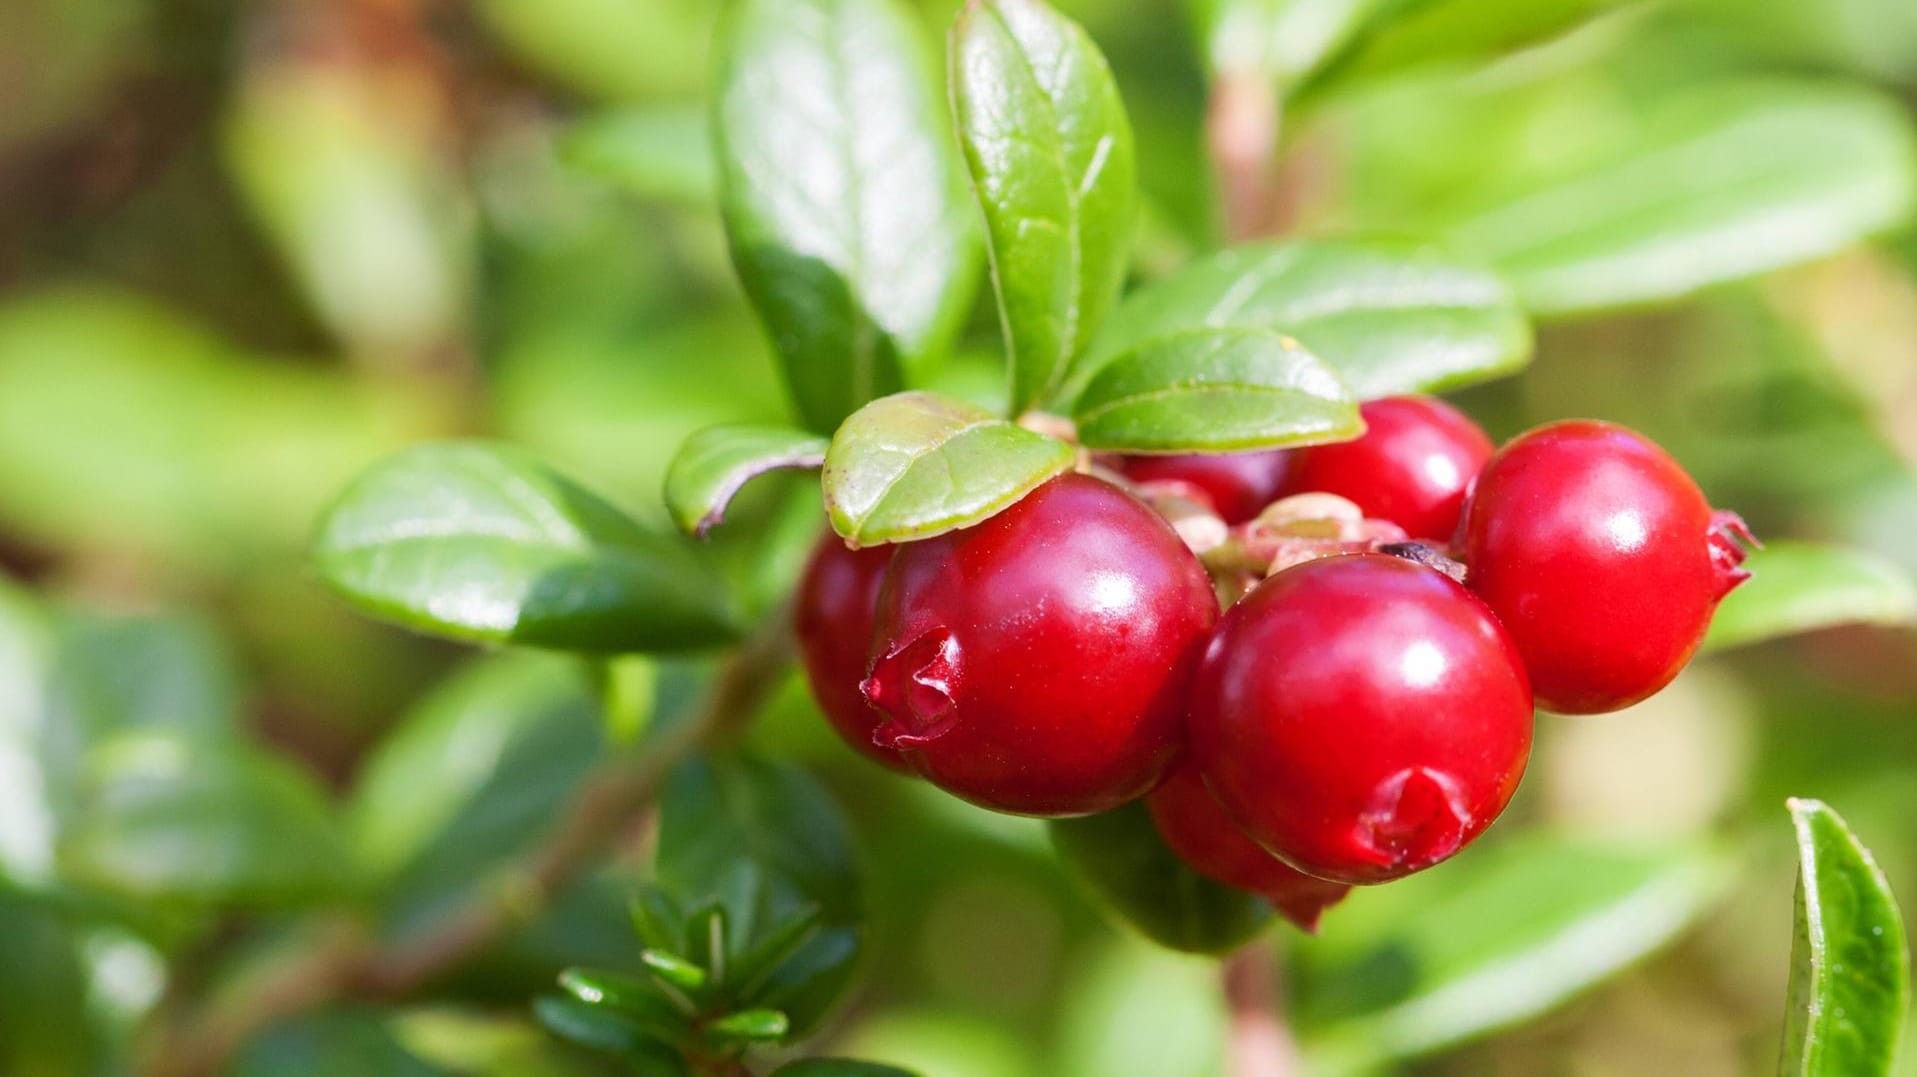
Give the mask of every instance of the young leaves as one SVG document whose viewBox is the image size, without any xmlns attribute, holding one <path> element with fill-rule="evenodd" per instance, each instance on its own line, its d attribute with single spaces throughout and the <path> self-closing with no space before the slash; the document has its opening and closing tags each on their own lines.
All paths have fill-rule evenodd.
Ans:
<svg viewBox="0 0 1917 1077">
<path fill-rule="evenodd" d="M 1332 368 L 1357 399 L 1448 388 L 1510 373 L 1523 366 L 1532 351 L 1528 323 L 1509 291 L 1496 276 L 1430 248 L 1397 243 L 1316 241 L 1253 245 L 1220 252 L 1128 297 L 1075 368 L 1073 383 L 1081 386 L 1116 357 L 1164 335 L 1200 327 L 1269 329 L 1284 333 Z"/>
<path fill-rule="evenodd" d="M 733 633 L 732 615 L 723 586 L 694 555 L 671 538 L 654 534 L 519 450 L 493 443 L 455 442 L 419 446 L 379 464 L 351 485 L 322 521 L 313 553 L 325 582 L 367 612 L 415 629 L 466 640 L 604 653 L 686 649 L 724 641 Z"/>
<path fill-rule="evenodd" d="M 731 9 L 722 33 L 714 118 L 722 209 L 739 275 L 782 356 L 787 383 L 807 425 L 825 433 L 864 402 L 902 387 L 903 373 L 945 348 L 967 303 L 975 277 L 976 245 L 926 51 L 898 0 L 743 0 Z"/>
<path fill-rule="evenodd" d="M 1870 854 L 1835 812 L 1818 800 L 1792 799 L 1788 802 L 1795 829 L 1800 862 L 1786 1032 L 1778 1070 L 1780 1077 L 1868 1077 L 1893 1073 L 1909 992 L 1909 957 L 1903 924 L 1889 887 Z"/>
<path fill-rule="evenodd" d="M 811 468 L 823 465 L 828 439 L 788 428 L 741 425 L 706 428 L 688 437 L 675 455 L 666 478 L 664 495 L 667 507 L 679 528 L 700 538 L 722 521 L 728 503 L 743 485 L 760 474 L 782 468 Z"/>
<path fill-rule="evenodd" d="M 1133 137 L 1124 106 L 1103 56 L 1082 29 L 1038 0 L 975 0 L 960 14 L 951 37 L 952 100 L 965 159 L 985 221 L 987 244 L 1011 368 L 1013 413 L 1046 400 L 1115 297 L 1125 274 L 1137 201 Z"/>
<path fill-rule="evenodd" d="M 823 483 L 826 508 L 834 530 L 849 541 L 862 545 L 926 538 L 978 522 L 1007 507 L 1073 463 L 1074 451 L 1069 444 L 994 417 L 975 405 L 936 394 L 912 391 L 877 400 L 846 420 L 832 440 L 826 456 Z"/>
<path fill-rule="evenodd" d="M 1726 597 L 1715 614 L 1705 646 L 1710 649 L 1737 647 L 1781 636 L 1847 624 L 1909 625 L 1917 622 L 1917 583 L 1896 564 L 1863 551 L 1801 542 L 1777 542 L 1750 553 L 1745 563 L 1753 577 Z"/>
</svg>

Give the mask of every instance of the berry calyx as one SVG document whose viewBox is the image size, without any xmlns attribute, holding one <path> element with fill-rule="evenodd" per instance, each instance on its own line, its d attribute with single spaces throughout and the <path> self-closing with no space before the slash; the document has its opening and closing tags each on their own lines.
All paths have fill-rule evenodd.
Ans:
<svg viewBox="0 0 1917 1077">
<path fill-rule="evenodd" d="M 1188 762 L 1176 768 L 1147 799 L 1147 807 L 1165 844 L 1194 871 L 1208 878 L 1265 897 L 1279 913 L 1304 931 L 1315 932 L 1324 910 L 1346 897 L 1351 887 L 1303 874 L 1269 854 L 1235 825 L 1205 786 L 1199 769 Z"/>
<path fill-rule="evenodd" d="M 1367 431 L 1356 440 L 1299 449 L 1284 488 L 1287 493 L 1324 492 L 1338 495 L 1355 503 L 1366 517 L 1394 522 L 1412 537 L 1448 541 L 1456 529 L 1468 485 L 1495 450 L 1484 431 L 1465 414 L 1441 400 L 1417 395 L 1371 400 L 1360 407 Z"/>
<path fill-rule="evenodd" d="M 1194 682 L 1190 729 L 1194 759 L 1225 813 L 1262 847 L 1307 875 L 1350 884 L 1382 883 L 1439 863 L 1473 840 L 1503 810 L 1522 776 L 1531 741 L 1532 699 L 1516 649 L 1489 609 L 1461 585 L 1436 570 L 1387 554 L 1358 554 L 1313 560 L 1282 571 L 1263 583 L 1219 620 Z"/>
<path fill-rule="evenodd" d="M 794 602 L 794 624 L 800 657 L 813 697 L 835 730 L 860 753 L 900 772 L 909 770 L 897 754 L 875 744 L 872 735 L 884 716 L 869 706 L 860 691 L 870 645 L 880 585 L 895 548 L 888 546 L 851 550 L 829 531 L 813 549 L 799 583 Z"/>
<path fill-rule="evenodd" d="M 1117 486 L 1085 475 L 1068 474 L 1045 483 L 1014 506 L 971 528 L 898 547 L 881 592 L 865 698 L 884 715 L 876 735 L 936 785 L 975 804 L 1021 815 L 1065 816 L 1105 811 L 1145 794 L 1157 783 L 1179 750 L 1191 673 L 1217 610 L 1209 579 L 1194 556 L 1165 522 Z"/>
<path fill-rule="evenodd" d="M 1292 454 L 1284 450 L 1265 450 L 1232 454 L 1129 456 L 1117 461 L 1120 472 L 1132 481 L 1144 485 L 1166 485 L 1186 496 L 1201 497 L 1227 525 L 1248 521 L 1280 496 L 1292 467 Z"/>
<path fill-rule="evenodd" d="M 1460 540 L 1469 585 L 1503 621 L 1523 656 L 1540 706 L 1564 714 L 1602 713 L 1637 703 L 1668 684 L 1696 652 L 1720 599 L 1749 575 L 1741 565 L 1750 533 L 1735 515 L 1714 512 L 1690 476 L 1658 446 L 1629 429 L 1598 421 L 1565 421 L 1527 432 L 1503 447 L 1483 469 L 1467 507 Z"/>
</svg>

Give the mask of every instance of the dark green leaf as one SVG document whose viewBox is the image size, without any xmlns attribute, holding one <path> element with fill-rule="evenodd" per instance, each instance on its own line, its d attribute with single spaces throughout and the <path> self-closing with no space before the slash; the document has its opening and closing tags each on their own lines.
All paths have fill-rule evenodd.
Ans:
<svg viewBox="0 0 1917 1077">
<path fill-rule="evenodd" d="M 776 969 L 799 951 L 819 930 L 820 916 L 818 906 L 808 906 L 800 912 L 787 918 L 770 929 L 735 961 L 732 971 L 732 983 L 742 997 L 749 997 L 763 985 Z"/>
<path fill-rule="evenodd" d="M 1060 384 L 1072 359 L 1087 342 L 1124 281 L 1138 201 L 1132 132 L 1121 98 L 1101 52 L 1080 27 L 1039 0 L 975 0 L 961 12 L 951 35 L 952 98 L 965 159 L 986 224 L 987 247 L 1010 359 L 1013 411 L 1044 402 Z"/>
<path fill-rule="evenodd" d="M 740 1043 L 777 1043 L 788 1035 L 790 1025 L 786 1015 L 774 1010 L 754 1009 L 733 1013 L 717 1019 L 705 1027 L 711 1037 L 721 1042 Z"/>
<path fill-rule="evenodd" d="M 1109 812 L 1082 818 L 1054 820 L 1048 823 L 1052 845 L 1094 897 L 1124 922 L 1161 945 L 1187 952 L 1220 954 L 1235 948 L 1262 931 L 1272 921 L 1273 911 L 1263 898 L 1216 883 L 1191 871 L 1159 838 L 1157 829 L 1141 801 Z"/>
<path fill-rule="evenodd" d="M 1200 327 L 1269 329 L 1291 336 L 1333 370 L 1358 399 L 1441 389 L 1511 373 L 1525 364 L 1531 352 L 1530 329 L 1512 294 L 1496 276 L 1428 247 L 1380 242 L 1316 241 L 1252 245 L 1218 253 L 1128 297 L 1079 363 L 1072 382 L 1082 386 L 1109 361 L 1160 336 Z"/>
<path fill-rule="evenodd" d="M 693 554 L 668 537 L 653 533 L 517 449 L 493 443 L 456 442 L 419 446 L 378 465 L 349 487 L 322 522 L 313 554 L 322 575 L 337 591 L 368 612 L 415 629 L 467 640 L 605 653 L 685 649 L 724 641 L 734 629 L 723 587 Z"/>
<path fill-rule="evenodd" d="M 655 887 L 645 887 L 629 903 L 629 914 L 636 934 L 645 946 L 653 949 L 670 950 L 683 946 L 684 942 L 679 926 L 683 914 L 671 896 Z"/>
<path fill-rule="evenodd" d="M 653 984 L 637 977 L 607 970 L 567 969 L 559 977 L 559 986 L 574 998 L 588 1005 L 610 1011 L 665 1042 L 671 1042 L 684 1034 L 687 1028 L 687 1016 Z"/>
<path fill-rule="evenodd" d="M 1222 75 L 1262 75 L 1281 87 L 1297 82 L 1334 54 L 1385 0 L 1189 0 L 1194 17 L 1202 33 L 1210 66 Z"/>
<path fill-rule="evenodd" d="M 428 1063 L 408 1051 L 374 1011 L 355 1007 L 335 1009 L 294 1018 L 272 1026 L 245 1046 L 227 1072 L 233 1077 L 361 1077 L 376 1074 L 386 1077 L 443 1077 L 450 1072 Z"/>
<path fill-rule="evenodd" d="M 626 192 L 639 197 L 704 208 L 713 204 L 717 184 L 710 132 L 705 116 L 693 109 L 627 107 L 588 116 L 565 131 L 559 141 L 559 153 L 568 164 L 600 178 Z"/>
<path fill-rule="evenodd" d="M 715 110 L 722 208 L 740 275 L 783 359 L 787 382 L 808 426 L 825 433 L 864 402 L 902 387 L 903 378 L 945 349 L 970 298 L 976 275 L 976 244 L 930 62 L 909 15 L 895 0 L 743 0 L 732 7 L 721 36 Z"/>
<path fill-rule="evenodd" d="M 859 930 L 843 926 L 820 931 L 800 947 L 794 955 L 781 964 L 752 997 L 743 1000 L 759 1007 L 779 1010 L 789 1017 L 794 1036 L 804 1036 L 817 1027 L 849 985 L 855 971 L 861 945 Z"/>
<path fill-rule="evenodd" d="M 678 1051 L 648 1035 L 633 1024 L 617 1015 L 568 997 L 558 996 L 541 996 L 533 1000 L 533 1010 L 540 1023 L 560 1037 L 597 1050 L 618 1055 L 645 1067 L 641 1072 L 660 1077 L 688 1077 L 690 1072 Z"/>
<path fill-rule="evenodd" d="M 1726 597 L 1716 612 L 1705 646 L 1712 649 L 1740 646 L 1776 637 L 1846 624 L 1908 625 L 1917 622 L 1917 583 L 1895 563 L 1861 550 L 1796 542 L 1778 542 L 1751 553 L 1746 563 L 1753 576 Z"/>
<path fill-rule="evenodd" d="M 723 520 L 726 506 L 742 486 L 756 476 L 780 468 L 815 468 L 823 465 L 828 444 L 827 438 L 788 428 L 736 425 L 705 428 L 685 440 L 673 460 L 665 482 L 665 502 L 675 522 L 682 530 L 700 537 Z"/>
<path fill-rule="evenodd" d="M 814 1058 L 794 1061 L 782 1066 L 773 1073 L 773 1077 L 918 1077 L 911 1071 L 881 1064 L 854 1060 L 830 1058 Z"/>
<path fill-rule="evenodd" d="M 887 397 L 869 404 L 847 420 L 834 437 L 827 454 L 823 479 L 826 508 L 835 531 L 859 546 L 920 539 L 977 523 L 1000 511 L 1073 464 L 1074 452 L 1069 444 L 997 418 L 969 403 L 931 393 L 911 392 Z"/>
<path fill-rule="evenodd" d="M 1079 438 L 1087 448 L 1132 452 L 1216 452 L 1266 448 L 1350 439 L 1364 431 L 1357 407 L 1335 374 L 1290 338 L 1267 329 L 1195 329 L 1157 338 L 1108 362 L 1078 398 L 1074 413 Z"/>
<path fill-rule="evenodd" d="M 1870 1077 L 1895 1073 L 1898 1045 L 1909 999 L 1909 957 L 1904 926 L 1886 880 L 1871 855 L 1835 812 L 1818 800 L 1792 799 L 1789 805 L 1796 833 L 1800 864 L 1786 1033 L 1778 1071 L 1781 1077 Z"/>
</svg>

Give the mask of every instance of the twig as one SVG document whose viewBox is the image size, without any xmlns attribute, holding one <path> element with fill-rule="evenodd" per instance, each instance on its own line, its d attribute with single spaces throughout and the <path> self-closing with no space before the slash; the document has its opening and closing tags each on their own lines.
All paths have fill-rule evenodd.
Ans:
<svg viewBox="0 0 1917 1077">
<path fill-rule="evenodd" d="M 1302 1070 L 1296 1045 L 1286 1025 L 1278 995 L 1278 969 L 1267 942 L 1252 941 L 1225 960 L 1221 973 L 1229 1020 L 1225 1071 L 1232 1077 L 1298 1077 Z"/>
<path fill-rule="evenodd" d="M 1239 242 L 1270 233 L 1276 225 L 1281 204 L 1276 162 L 1282 108 L 1273 81 L 1260 71 L 1248 70 L 1222 74 L 1213 82 L 1206 120 L 1207 145 L 1219 185 L 1224 228 L 1228 241 Z"/>
</svg>

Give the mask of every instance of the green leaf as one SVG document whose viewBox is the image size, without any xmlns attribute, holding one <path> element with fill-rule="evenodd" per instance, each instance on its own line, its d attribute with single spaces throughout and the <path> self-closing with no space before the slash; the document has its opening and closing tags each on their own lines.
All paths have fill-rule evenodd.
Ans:
<svg viewBox="0 0 1917 1077">
<path fill-rule="evenodd" d="M 875 400 L 848 419 L 831 440 L 823 476 L 825 505 L 833 527 L 844 538 L 860 546 L 921 539 L 974 524 L 992 516 L 1072 465 L 1075 450 L 1063 442 L 997 418 L 972 404 L 932 393 L 910 392 Z"/>
<path fill-rule="evenodd" d="M 986 224 L 987 248 L 1010 361 L 1013 412 L 1048 400 L 1112 303 L 1125 276 L 1138 202 L 1133 136 L 1121 97 L 1101 52 L 1080 27 L 1039 0 L 975 0 L 960 13 L 951 36 L 952 100 L 964 156 Z"/>
<path fill-rule="evenodd" d="M 788 1035 L 790 1024 L 785 1014 L 774 1010 L 753 1009 L 736 1012 L 717 1019 L 705 1027 L 709 1035 L 720 1042 L 743 1043 L 777 1043 Z"/>
<path fill-rule="evenodd" d="M 773 1071 L 772 1077 L 918 1077 L 911 1071 L 877 1063 L 835 1058 L 814 1058 L 792 1061 Z"/>
<path fill-rule="evenodd" d="M 700 208 L 713 204 L 717 182 L 708 119 L 693 108 L 627 107 L 590 115 L 563 131 L 557 148 L 562 159 L 572 167 L 595 176 L 634 196 Z"/>
<path fill-rule="evenodd" d="M 1339 909 L 1338 929 L 1299 943 L 1297 973 L 1300 1030 L 1315 1071 L 1345 1072 L 1434 1052 L 1544 1014 L 1673 941 L 1710 909 L 1731 878 L 1723 858 L 1701 850 L 1648 851 L 1537 834 L 1474 851 L 1445 867 L 1381 888 L 1359 888 Z"/>
<path fill-rule="evenodd" d="M 1917 623 L 1917 583 L 1895 563 L 1866 551 L 1784 540 L 1752 552 L 1745 562 L 1753 576 L 1726 597 L 1719 606 L 1705 642 L 1707 650 L 1737 647 L 1776 637 L 1847 624 L 1905 625 Z"/>
<path fill-rule="evenodd" d="M 1331 84 L 1356 81 L 1427 65 L 1491 60 L 1502 54 L 1547 41 L 1605 13 L 1638 4 L 1643 0 L 1376 0 L 1370 5 L 1377 14 L 1314 83 Z"/>
<path fill-rule="evenodd" d="M 975 287 L 977 240 L 966 209 L 948 127 L 934 83 L 933 66 L 908 13 L 894 0 L 742 0 L 731 9 L 721 32 L 714 122 L 718 149 L 721 205 L 739 275 L 784 360 L 787 384 L 807 425 L 824 433 L 869 399 L 897 390 L 948 346 Z"/>
<path fill-rule="evenodd" d="M 1157 338 L 1200 327 L 1266 329 L 1289 335 L 1333 369 L 1358 400 L 1448 388 L 1514 372 L 1528 361 L 1532 345 L 1528 324 L 1506 286 L 1495 275 L 1426 246 L 1379 242 L 1309 241 L 1245 246 L 1220 252 L 1128 297 L 1076 367 L 1072 382 L 1083 386 L 1110 361 Z"/>
<path fill-rule="evenodd" d="M 518 449 L 478 441 L 421 445 L 378 465 L 351 485 L 323 519 L 313 552 L 325 582 L 365 611 L 411 628 L 465 640 L 605 653 L 686 649 L 721 642 L 733 635 L 732 615 L 721 584 L 692 553 L 671 538 L 652 533 Z"/>
<path fill-rule="evenodd" d="M 1904 926 L 1886 880 L 1871 855 L 1834 811 L 1818 800 L 1789 800 L 1800 860 L 1786 1033 L 1778 1071 L 1781 1077 L 1864 1077 L 1896 1073 L 1897 1050 L 1909 997 L 1909 957 Z"/>
<path fill-rule="evenodd" d="M 695 964 L 668 952 L 649 949 L 640 954 L 640 961 L 654 977 L 662 983 L 695 997 L 703 992 L 709 983 L 706 970 Z"/>
<path fill-rule="evenodd" d="M 584 969 L 567 969 L 559 976 L 559 986 L 568 994 L 587 1005 L 611 1011 L 657 1037 L 669 1042 L 684 1034 L 687 1028 L 686 1016 L 652 984 L 637 977 L 611 971 Z"/>
<path fill-rule="evenodd" d="M 277 1022 L 246 1044 L 227 1071 L 233 1077 L 361 1077 L 374 1073 L 384 1077 L 447 1077 L 452 1072 L 430 1064 L 407 1050 L 376 1011 L 360 1007 L 338 1007 Z"/>
<path fill-rule="evenodd" d="M 533 1011 L 540 1023 L 560 1037 L 597 1050 L 618 1055 L 645 1067 L 638 1072 L 661 1077 L 687 1077 L 690 1072 L 678 1051 L 662 1043 L 619 1015 L 569 997 L 545 995 L 533 999 Z"/>
<path fill-rule="evenodd" d="M 1273 911 L 1263 898 L 1211 881 L 1191 871 L 1163 842 L 1142 802 L 1137 802 L 1095 816 L 1048 821 L 1048 831 L 1055 850 L 1094 897 L 1122 921 L 1159 944 L 1184 952 L 1221 954 L 1239 946 L 1262 931 L 1272 921 Z"/>
<path fill-rule="evenodd" d="M 1345 440 L 1358 436 L 1365 429 L 1356 404 L 1334 373 L 1290 338 L 1267 329 L 1195 329 L 1153 339 L 1106 364 L 1077 400 L 1074 416 L 1081 441 L 1087 448 L 1131 452 L 1220 452 Z"/>
<path fill-rule="evenodd" d="M 1189 0 L 1205 42 L 1208 60 L 1214 71 L 1227 75 L 1261 75 L 1282 86 L 1295 83 L 1313 71 L 1357 32 L 1384 0 Z"/>
<path fill-rule="evenodd" d="M 1908 117 L 1890 101 L 1868 91 L 1827 85 L 1762 82 L 1712 86 L 1671 98 L 1645 117 L 1640 135 L 1627 148 L 1540 182 L 1455 226 L 1449 235 L 1458 248 L 1490 260 L 1512 281 L 1528 309 L 1542 315 L 1563 315 L 1677 299 L 1707 286 L 1825 256 L 1906 220 L 1917 200 L 1917 148 Z"/>
<path fill-rule="evenodd" d="M 764 472 L 784 468 L 813 468 L 823 466 L 829 441 L 823 437 L 788 428 L 742 425 L 709 427 L 694 434 L 683 443 L 672 461 L 665 483 L 665 502 L 676 524 L 686 532 L 702 537 L 722 520 L 728 503 L 746 483 Z"/>
</svg>

